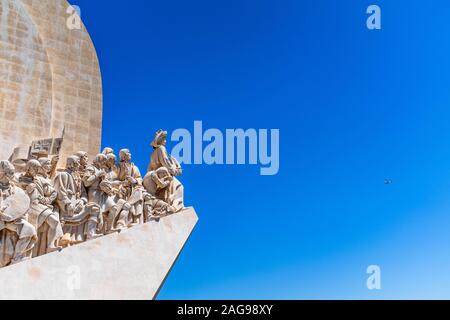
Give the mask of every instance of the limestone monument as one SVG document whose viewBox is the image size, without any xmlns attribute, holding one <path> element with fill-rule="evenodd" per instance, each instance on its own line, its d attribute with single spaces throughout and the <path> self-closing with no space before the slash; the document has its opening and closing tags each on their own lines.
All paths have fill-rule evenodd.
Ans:
<svg viewBox="0 0 450 320">
<path fill-rule="evenodd" d="M 9 289 L 0 292 L 0 299 L 154 299 L 197 222 L 195 210 L 184 207 L 184 188 L 178 178 L 183 172 L 177 160 L 169 155 L 165 147 L 167 131 L 158 130 L 151 145 L 153 149 L 147 171 L 144 177 L 133 162 L 130 150 L 122 149 L 117 156 L 112 148 L 106 148 L 100 154 L 102 102 L 100 70 L 94 47 L 84 26 L 74 30 L 66 27 L 67 12 L 74 12 L 65 0 L 0 0 L 0 160 L 0 181 L 0 282 Z"/>
</svg>

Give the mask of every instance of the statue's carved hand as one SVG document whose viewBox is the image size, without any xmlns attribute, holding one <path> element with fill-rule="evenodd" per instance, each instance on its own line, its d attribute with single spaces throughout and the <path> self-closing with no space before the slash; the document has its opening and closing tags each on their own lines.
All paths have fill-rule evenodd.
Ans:
<svg viewBox="0 0 450 320">
<path fill-rule="evenodd" d="M 74 213 L 78 213 L 77 214 L 81 212 L 83 210 L 84 204 L 83 200 L 79 200 L 76 205 L 74 209 Z"/>
</svg>

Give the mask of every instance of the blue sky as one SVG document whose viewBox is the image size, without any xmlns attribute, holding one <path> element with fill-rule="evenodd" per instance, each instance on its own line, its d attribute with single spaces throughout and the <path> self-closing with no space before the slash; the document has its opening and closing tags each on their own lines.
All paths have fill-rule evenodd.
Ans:
<svg viewBox="0 0 450 320">
<path fill-rule="evenodd" d="M 104 97 L 103 144 L 119 149 L 126 146 L 131 149 L 136 163 L 144 170 L 151 152 L 149 145 L 157 129 L 193 128 L 194 120 L 202 120 L 204 128 L 280 128 L 280 173 L 275 176 L 259 176 L 259 167 L 188 165 L 181 179 L 186 189 L 186 202 L 197 210 L 200 221 L 160 294 L 159 299 L 336 298 L 450 298 L 450 127 L 450 34 L 448 1 L 314 1 L 220 0 L 168 1 L 132 0 L 118 5 L 108 1 L 77 0 L 71 2 L 81 7 L 82 17 L 95 43 L 102 68 Z M 382 291 L 369 291 L 366 287 L 366 267 L 372 264 L 380 265 L 382 273 Z M 380 5 L 382 12 L 382 31 L 369 31 L 366 27 L 366 8 L 371 4 Z M 384 179 L 392 179 L 392 184 L 384 185 Z"/>
</svg>

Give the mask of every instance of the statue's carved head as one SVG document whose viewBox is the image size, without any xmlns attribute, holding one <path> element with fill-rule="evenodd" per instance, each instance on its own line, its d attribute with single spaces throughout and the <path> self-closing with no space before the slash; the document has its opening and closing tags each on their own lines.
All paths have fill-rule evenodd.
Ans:
<svg viewBox="0 0 450 320">
<path fill-rule="evenodd" d="M 113 154 L 115 153 L 111 153 L 107 155 L 107 159 L 106 163 L 108 168 L 113 169 L 116 164 L 117 159 L 115 155 Z"/>
<path fill-rule="evenodd" d="M 79 158 L 79 164 L 82 166 L 86 166 L 88 163 L 88 153 L 84 151 L 78 151 L 78 152 L 74 154 Z"/>
<path fill-rule="evenodd" d="M 119 155 L 120 159 L 122 162 L 126 162 L 131 161 L 132 156 L 130 151 L 127 149 L 122 149 L 121 151 L 120 149 Z"/>
<path fill-rule="evenodd" d="M 113 149 L 109 147 L 105 147 L 102 152 L 104 155 L 114 154 L 114 150 Z"/>
<path fill-rule="evenodd" d="M 15 169 L 14 167 L 9 161 L 3 160 L 1 161 L 0 162 L 0 183 L 8 184 L 14 177 L 15 171 Z"/>
<path fill-rule="evenodd" d="M 41 171 L 44 173 L 49 174 L 52 169 L 52 164 L 50 159 L 48 158 L 40 158 L 39 160 L 41 167 Z"/>
<path fill-rule="evenodd" d="M 106 155 L 102 154 L 97 154 L 93 161 L 93 164 L 98 168 L 104 168 L 106 166 L 106 162 L 107 158 Z"/>
<path fill-rule="evenodd" d="M 80 165 L 80 158 L 76 156 L 71 156 L 67 158 L 66 167 L 68 169 L 74 171 L 78 170 L 78 169 Z"/>
<path fill-rule="evenodd" d="M 29 176 L 34 177 L 38 174 L 41 169 L 41 165 L 39 161 L 34 159 L 32 159 L 27 162 L 25 170 L 26 170 L 26 174 Z"/>
<path fill-rule="evenodd" d="M 155 149 L 161 146 L 165 146 L 166 144 L 167 135 L 168 135 L 167 131 L 163 131 L 162 128 L 155 133 L 155 137 L 152 143 L 151 142 L 151 146 Z"/>
</svg>

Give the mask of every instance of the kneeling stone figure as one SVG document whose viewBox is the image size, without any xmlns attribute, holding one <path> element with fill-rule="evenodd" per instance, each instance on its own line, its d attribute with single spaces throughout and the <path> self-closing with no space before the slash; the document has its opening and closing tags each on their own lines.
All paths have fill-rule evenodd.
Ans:
<svg viewBox="0 0 450 320">
<path fill-rule="evenodd" d="M 30 203 L 30 199 L 23 190 L 12 183 L 15 172 L 14 166 L 8 161 L 0 161 L 0 267 L 2 267 L 22 261 L 31 258 L 33 249 L 37 239 L 36 230 L 31 223 L 27 222 L 27 213 Z"/>
</svg>

